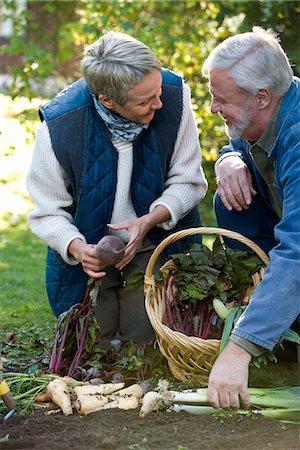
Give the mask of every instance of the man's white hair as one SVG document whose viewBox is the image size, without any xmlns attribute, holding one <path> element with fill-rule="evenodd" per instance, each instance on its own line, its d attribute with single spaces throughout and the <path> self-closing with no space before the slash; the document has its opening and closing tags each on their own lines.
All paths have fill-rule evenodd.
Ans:
<svg viewBox="0 0 300 450">
<path fill-rule="evenodd" d="M 254 95 L 262 88 L 268 88 L 275 95 L 283 96 L 289 88 L 293 80 L 293 71 L 287 56 L 280 44 L 277 36 L 272 30 L 265 30 L 259 27 L 254 27 L 252 32 L 248 32 L 229 37 L 220 44 L 213 50 L 205 61 L 202 70 L 202 74 L 207 77 L 210 71 L 217 68 L 222 69 L 227 69 L 237 86 L 242 88 Z"/>
</svg>

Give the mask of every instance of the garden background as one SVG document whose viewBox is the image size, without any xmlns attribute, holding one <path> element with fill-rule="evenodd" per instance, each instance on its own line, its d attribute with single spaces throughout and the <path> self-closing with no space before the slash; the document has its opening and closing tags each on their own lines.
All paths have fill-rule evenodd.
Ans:
<svg viewBox="0 0 300 450">
<path fill-rule="evenodd" d="M 79 63 L 84 45 L 92 42 L 109 29 L 119 30 L 131 34 L 151 47 L 164 66 L 182 74 L 191 88 L 194 111 L 197 122 L 203 157 L 203 167 L 209 182 L 209 190 L 205 199 L 199 206 L 204 227 L 216 225 L 212 210 L 212 196 L 215 189 L 213 167 L 218 151 L 227 140 L 220 117 L 211 115 L 207 81 L 201 77 L 202 63 L 211 50 L 224 39 L 239 32 L 250 31 L 254 25 L 270 28 L 277 32 L 292 63 L 296 75 L 300 75 L 300 3 L 296 1 L 149 1 L 145 0 L 133 1 L 32 1 L 2 0 L 0 4 L 0 28 L 9 21 L 13 33 L 0 39 L 0 72 L 10 76 L 11 83 L 2 89 L 0 96 L 0 198 L 0 347 L 4 364 L 10 366 L 16 365 L 26 371 L 36 359 L 53 340 L 55 320 L 48 305 L 44 283 L 46 246 L 29 231 L 27 224 L 27 214 L 33 206 L 25 188 L 25 177 L 30 163 L 38 120 L 38 107 L 61 88 L 80 77 Z"/>
</svg>

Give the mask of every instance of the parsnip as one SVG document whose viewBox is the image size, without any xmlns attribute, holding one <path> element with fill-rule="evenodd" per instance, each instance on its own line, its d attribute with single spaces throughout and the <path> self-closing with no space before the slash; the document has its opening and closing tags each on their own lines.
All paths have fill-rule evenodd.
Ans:
<svg viewBox="0 0 300 450">
<path fill-rule="evenodd" d="M 162 399 L 161 395 L 157 392 L 153 391 L 148 391 L 144 396 L 142 400 L 142 405 L 139 413 L 139 417 L 143 418 L 148 414 L 153 411 L 155 411 L 159 409 L 161 402 L 162 404 Z"/>
<path fill-rule="evenodd" d="M 112 395 L 113 397 L 114 395 L 116 399 L 121 396 L 125 396 L 132 395 L 138 399 L 142 398 L 144 394 L 142 387 L 138 384 L 134 384 L 127 387 L 117 391 L 113 394 Z"/>
<path fill-rule="evenodd" d="M 77 396 L 84 394 L 85 395 L 92 395 L 96 394 L 101 395 L 109 395 L 123 388 L 124 388 L 125 384 L 124 382 L 120 383 L 109 383 L 97 385 L 87 385 L 77 386 L 74 388 L 74 392 L 75 392 Z"/>
<path fill-rule="evenodd" d="M 77 410 L 79 414 L 84 415 L 97 411 L 102 407 L 107 404 L 109 400 L 106 396 L 102 395 L 92 394 L 82 394 L 77 397 L 77 398 L 74 404 L 75 409 Z"/>
<path fill-rule="evenodd" d="M 117 399 L 109 402 L 101 408 L 99 409 L 105 409 L 118 408 L 123 410 L 127 410 L 134 409 L 138 407 L 139 403 L 138 399 L 134 396 L 133 395 L 130 395 L 126 396 L 121 396 Z"/>
<path fill-rule="evenodd" d="M 73 411 L 69 394 L 68 386 L 62 379 L 58 378 L 53 380 L 48 383 L 46 390 L 53 403 L 60 407 L 64 415 L 69 415 L 73 414 Z"/>
</svg>

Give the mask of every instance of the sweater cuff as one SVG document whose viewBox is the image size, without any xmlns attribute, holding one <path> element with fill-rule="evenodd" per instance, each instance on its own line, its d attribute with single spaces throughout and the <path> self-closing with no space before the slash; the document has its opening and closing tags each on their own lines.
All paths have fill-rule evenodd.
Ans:
<svg viewBox="0 0 300 450">
<path fill-rule="evenodd" d="M 237 345 L 245 350 L 253 356 L 256 357 L 261 355 L 265 350 L 265 349 L 241 337 L 234 334 L 232 334 L 229 339 Z"/>
<path fill-rule="evenodd" d="M 65 241 L 62 247 L 60 252 L 59 252 L 61 256 L 66 263 L 70 265 L 75 265 L 79 264 L 79 263 L 75 257 L 70 254 L 69 255 L 68 249 L 71 242 L 75 239 L 81 239 L 85 244 L 86 242 L 86 240 L 83 235 L 79 234 L 78 235 L 74 235 Z"/>
</svg>

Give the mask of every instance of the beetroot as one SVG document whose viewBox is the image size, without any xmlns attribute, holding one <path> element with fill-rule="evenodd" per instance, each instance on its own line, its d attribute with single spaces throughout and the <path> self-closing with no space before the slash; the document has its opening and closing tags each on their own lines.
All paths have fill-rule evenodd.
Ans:
<svg viewBox="0 0 300 450">
<path fill-rule="evenodd" d="M 97 243 L 96 248 L 96 252 L 97 256 L 102 262 L 108 266 L 114 265 L 121 260 L 124 255 L 125 251 L 125 245 L 121 239 L 116 236 L 110 235 L 106 235 Z"/>
</svg>

